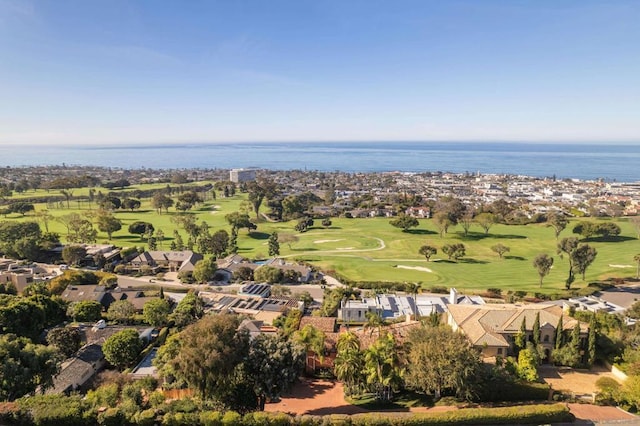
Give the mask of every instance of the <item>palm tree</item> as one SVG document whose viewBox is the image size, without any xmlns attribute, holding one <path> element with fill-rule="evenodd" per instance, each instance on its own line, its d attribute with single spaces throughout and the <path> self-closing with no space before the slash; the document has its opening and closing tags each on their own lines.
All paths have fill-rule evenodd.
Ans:
<svg viewBox="0 0 640 426">
<path fill-rule="evenodd" d="M 321 363 L 324 358 L 324 351 L 325 333 L 309 324 L 308 324 L 294 334 L 294 341 L 304 347 L 306 352 L 313 352 L 319 359 Z M 315 360 L 312 368 L 315 369 Z"/>
<path fill-rule="evenodd" d="M 381 401 L 390 401 L 392 388 L 395 383 L 402 375 L 402 370 L 399 369 L 398 360 L 394 338 L 389 332 L 386 336 L 381 337 L 375 342 L 365 351 L 364 356 L 366 380 L 368 384 L 372 385 L 375 390 L 377 399 Z"/>
<path fill-rule="evenodd" d="M 360 342 L 358 336 L 353 332 L 350 331 L 342 333 L 338 336 L 337 343 L 337 347 L 338 353 L 347 351 L 351 350 L 358 351 L 360 348 Z"/>
<path fill-rule="evenodd" d="M 339 350 L 334 362 L 334 373 L 337 379 L 344 383 L 344 390 L 346 395 L 351 395 L 356 393 L 360 390 L 363 379 L 364 361 L 361 351 L 349 348 L 345 350 Z"/>
<path fill-rule="evenodd" d="M 640 254 L 636 254 L 634 257 L 634 261 L 635 260 L 637 264 L 637 268 L 636 279 L 640 279 Z"/>
<path fill-rule="evenodd" d="M 387 324 L 380 314 L 376 312 L 367 312 L 365 315 L 367 321 L 363 327 L 370 330 L 370 336 L 372 335 L 374 330 L 377 329 L 378 331 L 378 336 L 380 337 L 382 336 L 381 331 L 382 327 Z"/>
</svg>

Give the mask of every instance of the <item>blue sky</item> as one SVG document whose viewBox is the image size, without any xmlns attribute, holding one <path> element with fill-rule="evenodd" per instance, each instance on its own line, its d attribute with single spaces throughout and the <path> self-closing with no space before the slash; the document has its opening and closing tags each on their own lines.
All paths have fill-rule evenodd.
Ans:
<svg viewBox="0 0 640 426">
<path fill-rule="evenodd" d="M 640 1 L 488 0 L 407 1 L 345 0 L 129 1 L 109 0 L 0 0 L 0 144 L 79 144 L 185 142 L 371 140 L 585 141 L 640 143 Z"/>
</svg>

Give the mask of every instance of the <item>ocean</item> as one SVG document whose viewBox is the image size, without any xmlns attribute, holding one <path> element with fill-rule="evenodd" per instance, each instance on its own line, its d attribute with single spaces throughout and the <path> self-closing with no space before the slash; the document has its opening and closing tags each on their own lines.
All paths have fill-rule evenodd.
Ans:
<svg viewBox="0 0 640 426">
<path fill-rule="evenodd" d="M 443 142 L 300 142 L 259 143 L 222 143 L 91 146 L 0 146 L 0 166 L 85 165 L 125 168 L 177 169 L 194 168 L 204 169 L 254 167 L 277 170 L 304 170 L 362 172 L 383 172 L 390 171 L 419 172 L 432 171 L 510 174 L 520 174 L 529 176 L 586 179 L 603 179 L 607 181 L 631 182 L 640 181 L 640 145 L 517 143 Z"/>
</svg>

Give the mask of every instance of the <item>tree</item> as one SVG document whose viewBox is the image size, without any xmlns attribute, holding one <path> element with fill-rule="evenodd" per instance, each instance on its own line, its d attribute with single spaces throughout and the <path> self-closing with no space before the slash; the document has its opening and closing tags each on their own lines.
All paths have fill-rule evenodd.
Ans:
<svg viewBox="0 0 640 426">
<path fill-rule="evenodd" d="M 295 230 L 302 233 L 307 231 L 308 229 L 314 225 L 314 220 L 310 217 L 306 217 L 298 220 L 298 222 L 295 227 Z"/>
<path fill-rule="evenodd" d="M 555 345 L 554 345 L 556 350 L 561 348 L 564 344 L 564 337 L 563 333 L 564 329 L 563 320 L 563 316 L 561 315 L 558 321 L 556 328 Z"/>
<path fill-rule="evenodd" d="M 586 269 L 592 264 L 596 257 L 597 253 L 596 249 L 592 247 L 587 244 L 581 244 L 572 252 L 570 256 L 572 259 L 573 266 L 576 274 L 581 274 L 584 282 L 585 279 Z"/>
<path fill-rule="evenodd" d="M 216 274 L 217 268 L 217 264 L 214 257 L 204 259 L 200 260 L 195 264 L 193 272 L 193 276 L 196 281 L 201 283 L 205 283 L 212 280 Z"/>
<path fill-rule="evenodd" d="M 574 274 L 574 260 L 572 255 L 578 245 L 578 239 L 574 237 L 566 237 L 561 240 L 558 244 L 557 252 L 562 258 L 564 253 L 567 255 L 569 263 L 569 275 L 565 283 L 566 289 L 570 289 L 571 285 L 575 279 Z"/>
<path fill-rule="evenodd" d="M 200 321 L 184 329 L 179 335 L 179 350 L 176 357 L 169 361 L 177 377 L 183 380 L 202 397 L 209 399 L 219 397 L 233 381 L 237 368 L 243 361 L 248 354 L 249 342 L 249 333 L 243 329 L 239 329 L 240 323 L 239 317 L 230 314 L 208 315 Z"/>
<path fill-rule="evenodd" d="M 23 217 L 29 212 L 35 211 L 34 205 L 32 203 L 19 201 L 20 202 L 14 202 L 9 205 L 9 208 L 10 212 L 17 213 L 21 214 Z"/>
<path fill-rule="evenodd" d="M 465 238 L 468 234 L 469 230 L 474 222 L 474 218 L 472 209 L 467 208 L 465 212 L 460 218 L 458 222 L 462 227 L 464 232 L 464 233 Z"/>
<path fill-rule="evenodd" d="M 323 227 L 327 228 L 331 227 L 332 223 L 332 221 L 328 218 L 324 218 L 321 223 Z"/>
<path fill-rule="evenodd" d="M 588 342 L 587 359 L 587 363 L 590 367 L 595 362 L 596 354 L 596 319 L 594 314 L 591 318 L 589 325 Z"/>
<path fill-rule="evenodd" d="M 99 231 L 107 233 L 109 241 L 111 239 L 113 233 L 119 231 L 122 227 L 122 223 L 119 219 L 115 218 L 112 214 L 108 212 L 103 211 L 98 214 L 97 220 L 97 224 Z"/>
<path fill-rule="evenodd" d="M 143 347 L 143 343 L 139 337 L 138 332 L 134 329 L 126 329 L 112 335 L 106 339 L 102 347 L 105 358 L 109 363 L 121 369 L 134 364 L 139 354 Z"/>
<path fill-rule="evenodd" d="M 395 340 L 389 332 L 386 336 L 381 336 L 371 345 L 364 352 L 364 370 L 366 378 L 366 382 L 375 390 L 377 400 L 386 402 L 391 400 L 393 388 L 396 386 L 403 373 L 399 366 L 399 360 L 397 351 L 395 345 Z"/>
<path fill-rule="evenodd" d="M 48 344 L 56 347 L 66 358 L 70 357 L 80 349 L 82 340 L 81 335 L 78 329 L 73 327 L 60 327 L 50 330 L 47 334 L 46 339 Z"/>
<path fill-rule="evenodd" d="M 37 338 L 47 324 L 47 320 L 45 311 L 42 305 L 30 298 L 5 296 L 4 300 L 7 300 L 6 304 L 0 307 L 0 333 L 12 333 L 21 336 L 25 336 L 33 339 Z"/>
<path fill-rule="evenodd" d="M 172 320 L 177 327 L 183 327 L 194 322 L 200 318 L 201 318 L 204 312 L 204 301 L 192 291 L 189 291 L 185 297 L 180 301 L 172 313 L 170 314 L 169 319 Z"/>
<path fill-rule="evenodd" d="M 302 346 L 306 352 L 312 352 L 321 359 L 324 357 L 324 348 L 325 336 L 324 332 L 309 324 L 307 324 L 301 329 L 294 333 L 293 341 Z"/>
<path fill-rule="evenodd" d="M 423 327 L 411 329 L 408 336 L 409 347 L 407 358 L 408 370 L 404 380 L 410 388 L 423 392 L 433 394 L 438 400 L 445 391 L 451 392 L 460 398 L 470 399 L 473 395 L 473 383 L 481 368 L 479 352 L 474 348 L 466 337 L 459 333 L 454 332 L 448 327 Z"/>
<path fill-rule="evenodd" d="M 150 223 L 141 221 L 137 221 L 128 226 L 128 232 L 132 234 L 139 234 L 142 241 L 142 239 L 144 234 L 154 231 L 154 226 Z"/>
<path fill-rule="evenodd" d="M 364 360 L 362 352 L 360 352 L 360 343 L 358 337 L 352 332 L 345 332 L 338 335 L 337 348 L 337 355 L 334 361 L 334 373 L 337 379 L 343 382 L 345 394 L 350 395 L 358 393 L 365 378 L 363 374 L 364 366 Z"/>
<path fill-rule="evenodd" d="M 533 266 L 537 270 L 540 277 L 540 287 L 542 287 L 544 277 L 548 275 L 553 265 L 554 261 L 553 257 L 549 256 L 546 254 L 540 254 L 536 256 L 533 262 Z"/>
<path fill-rule="evenodd" d="M 540 316 L 539 312 L 537 312 L 535 318 L 532 330 L 532 338 L 534 346 L 537 347 L 540 343 L 541 332 L 540 329 Z"/>
<path fill-rule="evenodd" d="M 261 334 L 250 342 L 248 356 L 244 364 L 246 375 L 250 382 L 257 397 L 260 410 L 264 410 L 264 405 L 267 399 L 275 400 L 296 381 L 304 365 L 305 354 L 302 347 L 279 336 L 272 336 Z"/>
<path fill-rule="evenodd" d="M 520 378 L 528 382 L 534 382 L 538 380 L 537 365 L 536 359 L 532 349 L 526 348 L 519 351 L 518 358 L 517 373 Z"/>
<path fill-rule="evenodd" d="M 447 214 L 442 212 L 440 212 L 435 214 L 433 218 L 433 222 L 438 229 L 441 239 L 448 231 L 449 227 L 453 225 L 453 223 Z"/>
<path fill-rule="evenodd" d="M 277 232 L 273 232 L 270 236 L 268 240 L 269 257 L 273 257 L 278 256 L 280 253 L 280 246 L 278 240 L 278 236 Z"/>
<path fill-rule="evenodd" d="M 411 216 L 404 214 L 400 214 L 397 218 L 390 221 L 389 223 L 393 226 L 397 228 L 401 228 L 405 232 L 411 228 L 419 226 L 419 223 L 417 219 Z"/>
<path fill-rule="evenodd" d="M 107 316 L 110 320 L 115 321 L 120 324 L 128 324 L 132 322 L 136 312 L 134 305 L 128 300 L 119 300 L 110 304 L 110 305 L 107 311 Z"/>
<path fill-rule="evenodd" d="M 121 208 L 124 209 L 131 210 L 129 211 L 133 212 L 133 210 L 138 209 L 140 208 L 141 204 L 140 200 L 132 198 L 126 198 L 122 200 Z"/>
<path fill-rule="evenodd" d="M 173 206 L 174 202 L 171 198 L 161 192 L 156 192 L 152 199 L 151 203 L 153 208 L 157 210 L 158 214 L 161 214 L 163 209 L 167 212 L 169 207 Z"/>
<path fill-rule="evenodd" d="M 491 213 L 484 212 L 479 214 L 475 217 L 476 223 L 483 229 L 486 235 L 488 235 L 491 227 L 498 221 L 495 215 Z"/>
<path fill-rule="evenodd" d="M 101 317 L 102 310 L 102 306 L 99 302 L 93 301 L 78 301 L 80 302 L 75 302 L 70 305 L 67 313 L 74 321 L 83 322 L 91 322 L 99 320 Z"/>
<path fill-rule="evenodd" d="M 248 199 L 252 206 L 254 211 L 256 214 L 256 218 L 259 219 L 259 210 L 262 203 L 265 198 L 270 198 L 274 196 L 276 191 L 276 187 L 274 183 L 268 180 L 264 179 L 251 182 L 247 185 Z"/>
<path fill-rule="evenodd" d="M 61 360 L 58 351 L 54 348 L 32 343 L 28 338 L 17 336 L 13 334 L 2 334 L 0 338 L 0 365 L 2 369 L 0 375 L 0 401 L 12 401 L 24 395 L 32 394 L 39 388 L 43 391 L 53 386 L 53 378 L 59 371 L 59 364 Z"/>
<path fill-rule="evenodd" d="M 232 227 L 232 229 L 238 230 L 242 228 L 246 228 L 249 231 L 253 229 L 256 229 L 256 225 L 251 221 L 248 214 L 244 213 L 237 212 L 233 212 L 226 215 L 225 219 Z"/>
<path fill-rule="evenodd" d="M 261 282 L 265 282 L 271 284 L 281 283 L 284 277 L 283 273 L 281 269 L 265 265 L 259 268 L 254 271 L 254 277 L 255 281 Z"/>
<path fill-rule="evenodd" d="M 460 243 L 456 243 L 454 244 L 450 244 L 442 246 L 442 252 L 447 255 L 450 260 L 452 259 L 456 261 L 464 256 L 465 256 L 466 252 L 464 244 Z"/>
<path fill-rule="evenodd" d="M 568 220 L 564 214 L 555 212 L 551 212 L 547 217 L 547 225 L 553 228 L 555 233 L 556 241 L 558 238 L 560 233 L 565 229 L 568 224 Z"/>
<path fill-rule="evenodd" d="M 491 250 L 498 254 L 500 258 L 503 258 L 503 255 L 506 253 L 510 252 L 510 247 L 506 246 L 503 245 L 499 243 L 491 247 Z"/>
<path fill-rule="evenodd" d="M 168 320 L 168 316 L 170 312 L 170 306 L 169 302 L 162 297 L 158 299 L 154 299 L 150 300 L 144 304 L 143 311 L 144 321 L 150 325 L 155 327 L 159 327 L 165 325 Z"/>
<path fill-rule="evenodd" d="M 433 246 L 427 245 L 422 245 L 419 250 L 419 254 L 424 255 L 427 261 L 427 262 L 431 260 L 430 259 L 433 255 L 437 254 L 437 248 Z"/>
<path fill-rule="evenodd" d="M 87 254 L 86 250 L 83 246 L 77 245 L 68 245 L 63 248 L 62 254 L 62 258 L 67 265 L 75 266 L 79 266 L 80 264 L 85 258 Z"/>
<path fill-rule="evenodd" d="M 523 317 L 520 327 L 519 332 L 516 334 L 514 343 L 517 351 L 523 350 L 526 346 L 527 337 L 526 332 L 526 317 Z"/>
<path fill-rule="evenodd" d="M 636 279 L 640 279 L 640 253 L 633 256 L 635 257 L 633 258 L 637 265 L 636 275 Z"/>
</svg>

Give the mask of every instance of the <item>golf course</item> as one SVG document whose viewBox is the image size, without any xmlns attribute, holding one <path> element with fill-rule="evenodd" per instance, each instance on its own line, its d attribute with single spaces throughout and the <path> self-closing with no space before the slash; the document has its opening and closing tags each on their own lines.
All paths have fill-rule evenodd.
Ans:
<svg viewBox="0 0 640 426">
<path fill-rule="evenodd" d="M 366 281 L 419 282 L 425 289 L 438 286 L 485 292 L 486 288 L 499 288 L 506 292 L 510 290 L 545 293 L 557 293 L 563 290 L 569 270 L 568 260 L 557 255 L 557 241 L 553 229 L 544 224 L 516 225 L 494 224 L 486 234 L 479 226 L 472 226 L 466 237 L 460 225 L 452 227 L 442 239 L 431 219 L 420 219 L 418 227 L 405 231 L 390 225 L 389 218 L 367 218 L 361 219 L 331 218 L 332 226 L 322 227 L 319 219 L 305 232 L 295 232 L 296 221 L 284 222 L 268 222 L 263 217 L 255 231 L 240 230 L 238 237 L 239 254 L 248 258 L 266 258 L 268 251 L 267 240 L 272 231 L 280 235 L 280 256 L 288 259 L 309 262 L 324 271 L 330 271 L 353 282 Z M 634 226 L 626 219 L 586 219 L 579 220 L 600 221 L 613 221 L 619 225 L 622 231 L 620 235 L 606 240 L 597 238 L 584 241 L 597 250 L 595 261 L 588 267 L 584 281 L 581 275 L 577 275 L 571 289 L 584 288 L 589 282 L 614 278 L 635 278 L 637 265 L 633 256 L 640 252 L 640 245 Z M 165 234 L 164 240 L 158 242 L 158 248 L 168 250 L 175 230 L 179 231 L 186 242 L 186 234 L 171 218 L 179 213 L 173 208 L 161 213 L 151 207 L 150 199 L 142 199 L 140 208 L 132 211 L 117 209 L 112 214 L 122 222 L 122 229 L 113 233 L 110 241 L 105 233 L 98 233 L 97 243 L 111 243 L 122 247 L 147 245 L 139 236 L 128 233 L 128 226 L 135 221 L 146 221 Z M 206 222 L 213 233 L 221 228 L 231 232 L 224 215 L 237 211 L 245 211 L 255 220 L 255 213 L 251 211 L 244 193 L 228 198 L 207 199 L 186 213 L 196 216 L 197 223 Z M 49 232 L 57 232 L 65 241 L 66 229 L 56 218 L 72 213 L 91 214 L 97 208 L 96 204 L 71 200 L 69 204 L 60 202 L 54 204 L 34 203 L 35 211 L 25 215 L 9 214 L 0 220 L 13 221 L 38 221 L 43 231 L 42 211 L 46 209 L 49 217 L 47 223 Z M 532 263 L 534 258 L 543 252 L 555 258 L 553 266 L 540 287 L 540 278 Z M 466 254 L 456 261 L 449 259 L 442 251 L 442 245 L 464 243 Z M 429 261 L 419 254 L 420 247 L 425 245 L 436 247 L 438 251 Z M 574 236 L 572 229 L 579 219 L 572 219 L 558 238 Z M 14 200 L 26 197 L 48 196 L 46 191 L 38 190 L 15 196 Z M 508 247 L 509 251 L 501 257 L 490 248 L 498 244 Z M 83 195 L 87 188 L 75 190 L 74 197 Z M 137 189 L 149 189 L 160 186 L 141 185 Z M 268 210 L 263 205 L 261 212 Z"/>
</svg>

